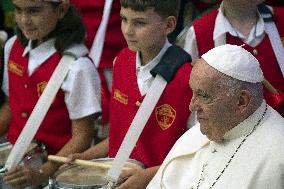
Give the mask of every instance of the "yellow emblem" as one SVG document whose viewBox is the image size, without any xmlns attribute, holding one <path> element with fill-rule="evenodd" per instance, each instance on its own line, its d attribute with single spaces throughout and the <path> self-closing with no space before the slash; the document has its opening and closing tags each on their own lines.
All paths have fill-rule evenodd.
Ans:
<svg viewBox="0 0 284 189">
<path fill-rule="evenodd" d="M 19 76 L 23 76 L 24 74 L 24 67 L 18 64 L 13 61 L 9 61 L 8 66 L 9 71 Z"/>
<path fill-rule="evenodd" d="M 284 48 L 284 37 L 281 37 L 281 41 Z"/>
<path fill-rule="evenodd" d="M 128 103 L 128 96 L 124 94 L 120 91 L 117 89 L 115 89 L 114 92 L 114 99 L 118 101 L 123 104 L 127 105 Z"/>
<path fill-rule="evenodd" d="M 155 113 L 156 119 L 160 127 L 164 130 L 168 129 L 173 123 L 176 117 L 176 111 L 168 104 L 164 104 L 160 106 L 155 108 Z"/>
<path fill-rule="evenodd" d="M 44 82 L 41 82 L 37 84 L 37 88 L 38 96 L 42 96 L 41 95 L 46 87 L 47 86 L 47 82 L 46 81 L 42 81 Z"/>
</svg>

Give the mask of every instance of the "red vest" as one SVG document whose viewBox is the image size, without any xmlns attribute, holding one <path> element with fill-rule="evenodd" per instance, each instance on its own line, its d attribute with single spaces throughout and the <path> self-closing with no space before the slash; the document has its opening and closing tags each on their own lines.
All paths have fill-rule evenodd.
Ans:
<svg viewBox="0 0 284 189">
<path fill-rule="evenodd" d="M 54 54 L 33 72 L 31 76 L 28 76 L 28 55 L 22 57 L 24 49 L 17 39 L 13 45 L 8 63 L 9 87 L 9 96 L 10 108 L 13 116 L 9 128 L 7 136 L 9 141 L 13 144 L 15 143 L 33 109 L 33 108 L 38 100 L 57 65 L 62 56 L 58 53 Z M 71 123 L 64 100 L 64 92 L 60 90 L 54 100 L 35 137 L 36 140 L 44 142 L 47 147 L 47 151 L 52 154 L 56 153 L 68 142 L 71 137 Z"/>
<path fill-rule="evenodd" d="M 101 95 L 102 117 L 102 122 L 104 126 L 109 120 L 109 110 L 110 92 L 106 83 L 104 73 L 105 68 L 112 69 L 113 65 L 113 60 L 120 50 L 127 46 L 121 31 L 120 8 L 120 0 L 114 0 L 112 6 L 109 19 L 106 33 L 105 38 L 104 46 L 101 59 L 99 64 L 98 71 L 100 75 L 101 83 Z M 86 31 L 86 46 L 90 49 L 92 45 L 97 31 L 100 25 L 104 7 L 105 0 L 70 0 L 75 6 L 78 10 L 83 19 Z"/>
<path fill-rule="evenodd" d="M 142 162 L 146 167 L 150 167 L 160 165 L 175 142 L 186 130 L 186 125 L 190 112 L 188 107 L 192 96 L 192 93 L 188 85 L 189 77 L 191 70 L 191 64 L 186 63 L 178 70 L 174 78 L 166 87 L 163 93 L 147 123 L 130 157 Z M 140 94 L 137 82 L 136 71 L 136 53 L 131 51 L 128 49 L 123 49 L 117 57 L 114 68 L 113 77 L 113 84 L 111 101 L 110 118 L 109 149 L 109 156 L 114 158 L 130 125 L 139 107 L 139 103 L 143 101 L 144 96 Z"/>
<path fill-rule="evenodd" d="M 100 64 L 99 63 L 99 68 L 112 68 L 114 58 L 119 52 L 122 48 L 126 47 L 126 43 L 123 37 L 120 26 L 121 22 L 120 17 L 120 0 L 114 0 L 112 6 L 111 10 L 107 29 L 105 39 L 103 52 Z M 98 29 L 100 25 L 104 7 L 105 0 L 70 0 L 75 6 L 78 10 L 83 19 L 87 35 L 86 42 L 87 48 L 91 48 L 94 38 Z"/>
<path fill-rule="evenodd" d="M 275 55 L 270 42 L 268 35 L 266 35 L 260 44 L 254 48 L 248 45 L 243 46 L 245 49 L 250 52 L 259 60 L 261 69 L 263 70 L 264 76 L 276 89 L 284 94 L 284 80 L 279 66 Z M 215 10 L 198 20 L 193 24 L 196 36 L 197 45 L 199 56 L 203 54 L 214 47 L 213 33 L 216 19 L 218 12 L 219 11 Z M 274 20 L 281 38 L 284 43 L 284 17 L 283 19 L 284 12 L 284 8 L 274 8 Z M 265 98 L 269 104 L 275 109 L 284 117 L 284 100 L 282 96 L 282 100 L 278 100 L 275 104 L 275 100 L 272 94 L 265 89 L 264 92 Z M 243 41 L 238 38 L 231 35 L 227 33 L 226 38 L 226 43 L 231 44 L 242 45 Z"/>
</svg>

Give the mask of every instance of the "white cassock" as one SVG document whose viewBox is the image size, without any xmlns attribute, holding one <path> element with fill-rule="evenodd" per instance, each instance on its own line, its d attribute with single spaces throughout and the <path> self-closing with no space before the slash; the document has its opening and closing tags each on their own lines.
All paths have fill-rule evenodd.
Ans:
<svg viewBox="0 0 284 189">
<path fill-rule="evenodd" d="M 264 101 L 260 107 L 248 118 L 225 134 L 223 142 L 219 143 L 211 141 L 200 132 L 199 126 L 195 126 L 189 130 L 179 139 L 171 150 L 153 179 L 146 188 L 149 189 L 185 189 L 196 188 L 199 182 L 199 189 L 209 189 L 214 183 L 213 189 L 284 189 L 284 119 Z M 250 135 L 246 137 L 251 131 L 255 125 L 257 125 L 255 130 Z M 242 143 L 244 137 L 246 140 Z M 224 167 L 225 171 L 222 174 Z M 259 120 L 262 121 L 258 124 Z"/>
</svg>

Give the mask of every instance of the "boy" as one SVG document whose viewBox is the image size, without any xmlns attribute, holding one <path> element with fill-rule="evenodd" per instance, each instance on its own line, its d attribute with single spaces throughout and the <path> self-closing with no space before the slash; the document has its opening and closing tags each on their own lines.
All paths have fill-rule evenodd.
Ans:
<svg viewBox="0 0 284 189">
<path fill-rule="evenodd" d="M 5 47 L 5 69 L 3 90 L 8 97 L 0 109 L 0 135 L 7 133 L 8 142 L 14 144 L 26 123 L 39 97 L 42 93 L 61 58 L 63 53 L 67 51 L 73 53 L 77 58 L 75 62 L 71 67 L 43 121 L 34 138 L 36 140 L 44 143 L 49 154 L 54 154 L 62 156 L 67 156 L 71 153 L 81 152 L 85 150 L 89 147 L 93 137 L 93 130 L 92 125 L 96 115 L 100 110 L 99 102 L 97 97 L 99 93 L 99 85 L 98 74 L 93 64 L 89 58 L 85 57 L 88 53 L 87 48 L 83 45 L 85 33 L 82 21 L 76 14 L 74 9 L 67 1 L 59 0 L 12 0 L 15 10 L 15 18 L 17 25 L 17 35 L 9 40 Z M 48 161 L 37 169 L 27 166 L 17 166 L 9 170 L 5 175 L 3 181 L 9 185 L 21 188 L 28 186 L 37 186 L 47 180 L 57 169 L 59 165 Z"/>
<path fill-rule="evenodd" d="M 157 66 L 167 50 L 171 45 L 167 40 L 167 35 L 175 29 L 180 0 L 121 0 L 121 9 L 120 13 L 122 21 L 121 26 L 122 32 L 127 42 L 128 46 L 119 53 L 114 62 L 112 95 L 110 105 L 110 129 L 109 138 L 105 140 L 81 154 L 74 154 L 69 158 L 72 160 L 76 158 L 83 159 L 88 159 L 104 157 L 108 155 L 111 157 L 115 156 L 130 125 L 154 78 L 149 72 Z M 172 79 L 167 85 L 144 129 L 130 157 L 139 161 L 145 165 L 146 169 L 137 171 L 129 172 L 127 176 L 128 178 L 118 189 L 129 188 L 135 189 L 141 188 L 145 188 L 156 172 L 159 166 L 178 137 L 182 135 L 186 130 L 186 124 L 190 113 L 188 108 L 192 93 L 188 86 L 189 75 L 191 70 L 191 66 L 188 62 L 179 68 Z M 191 57 L 180 48 L 177 56 L 185 54 L 190 58 Z M 171 60 L 171 64 L 176 64 L 175 60 Z M 177 101 L 176 97 L 180 98 Z"/>
</svg>

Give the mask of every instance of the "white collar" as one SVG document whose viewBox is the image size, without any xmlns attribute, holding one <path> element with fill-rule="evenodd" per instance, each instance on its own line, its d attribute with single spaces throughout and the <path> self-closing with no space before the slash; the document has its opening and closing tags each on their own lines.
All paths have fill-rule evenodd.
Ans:
<svg viewBox="0 0 284 189">
<path fill-rule="evenodd" d="M 142 75 L 142 79 L 145 80 L 146 80 L 152 77 L 152 74 L 151 76 L 150 72 L 160 61 L 162 57 L 165 53 L 167 49 L 171 46 L 172 46 L 172 43 L 171 45 L 167 39 L 163 47 L 160 51 L 155 58 L 153 58 L 150 62 L 143 66 L 141 64 L 140 54 L 139 51 L 137 51 L 136 56 L 136 70 L 140 72 Z"/>
<path fill-rule="evenodd" d="M 55 44 L 55 39 L 53 38 L 42 43 L 38 46 L 34 48 L 32 48 L 32 43 L 30 40 L 27 46 L 25 48 L 22 56 L 24 57 L 25 56 L 29 53 L 28 72 L 30 76 L 38 66 L 39 67 L 42 64 L 53 55 L 56 51 L 54 44 Z M 75 55 L 76 57 L 77 58 L 87 55 L 88 51 L 88 50 L 85 45 L 81 44 L 74 44 L 65 51 L 67 51 Z"/>
<path fill-rule="evenodd" d="M 26 46 L 22 55 L 23 57 L 27 55 L 28 54 L 35 54 L 39 56 L 40 57 L 50 57 L 54 52 L 55 54 L 56 50 L 54 46 L 55 41 L 54 37 L 53 39 L 48 40 L 42 43 L 38 46 L 35 48 L 32 47 L 32 42 L 30 39 L 29 41 L 27 46 Z"/>
<path fill-rule="evenodd" d="M 260 107 L 252 114 L 246 119 L 240 123 L 235 127 L 230 130 L 226 133 L 225 132 L 224 139 L 226 140 L 230 140 L 234 139 L 239 138 L 250 133 L 255 126 L 262 117 L 266 109 L 267 104 L 266 103 L 264 99 Z"/>
<path fill-rule="evenodd" d="M 41 56 L 49 58 L 52 54 L 56 52 L 55 46 L 55 39 L 53 38 L 42 43 L 37 47 L 33 49 L 32 46 L 32 42 L 30 39 L 29 41 L 27 46 L 26 46 L 22 55 L 23 57 L 27 55 L 29 53 L 37 54 Z M 76 56 L 78 58 L 82 56 L 84 56 L 88 54 L 88 50 L 86 46 L 82 44 L 72 44 L 66 51 L 66 52 L 70 52 Z"/>
<path fill-rule="evenodd" d="M 216 19 L 215 24 L 213 35 L 213 39 L 214 41 L 219 38 L 223 36 L 228 32 L 229 33 L 233 36 L 237 37 L 240 36 L 243 40 L 244 38 L 244 36 L 240 33 L 234 29 L 228 20 L 225 16 L 223 12 L 223 3 L 221 3 Z M 248 40 L 249 41 L 254 38 L 256 37 L 260 37 L 264 34 L 265 30 L 264 23 L 263 19 L 259 12 L 258 13 L 259 18 L 257 22 L 257 23 L 252 29 L 249 35 Z"/>
</svg>

